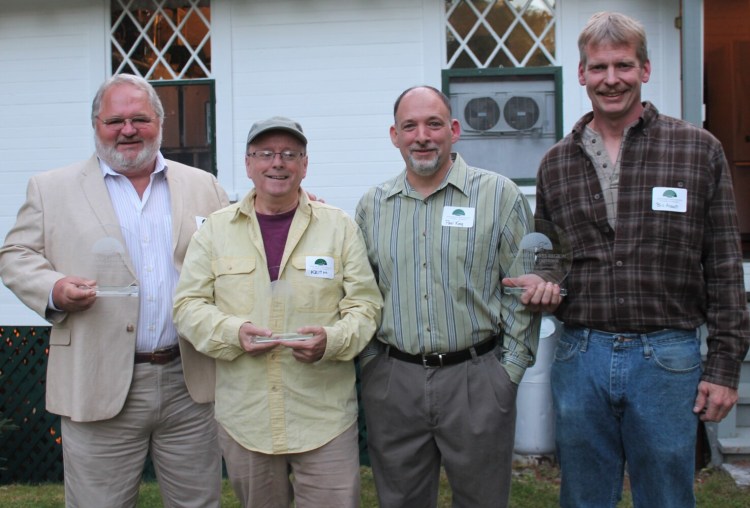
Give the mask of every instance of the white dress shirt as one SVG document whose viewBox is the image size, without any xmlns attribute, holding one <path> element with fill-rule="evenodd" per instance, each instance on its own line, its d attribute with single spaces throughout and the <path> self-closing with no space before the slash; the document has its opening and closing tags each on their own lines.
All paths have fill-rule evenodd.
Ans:
<svg viewBox="0 0 750 508">
<path fill-rule="evenodd" d="M 171 204 L 167 177 L 168 169 L 162 155 L 158 154 L 154 173 L 141 199 L 128 178 L 116 172 L 100 159 L 99 163 L 135 270 L 139 287 L 140 305 L 136 344 L 136 351 L 148 352 L 177 344 L 177 333 L 172 320 L 172 299 L 179 275 L 173 261 Z"/>
</svg>

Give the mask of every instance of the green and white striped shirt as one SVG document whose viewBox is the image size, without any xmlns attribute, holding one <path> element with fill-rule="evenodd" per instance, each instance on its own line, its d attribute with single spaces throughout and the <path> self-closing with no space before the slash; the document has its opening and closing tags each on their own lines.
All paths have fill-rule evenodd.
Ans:
<svg viewBox="0 0 750 508">
<path fill-rule="evenodd" d="M 495 334 L 502 336 L 505 349 L 503 364 L 514 382 L 519 383 L 526 368 L 533 363 L 538 342 L 540 316 L 525 309 L 517 296 L 503 294 L 501 283 L 502 277 L 520 275 L 510 271 L 521 238 L 533 229 L 533 217 L 527 200 L 512 181 L 496 173 L 469 167 L 458 154 L 452 154 L 454 162 L 445 179 L 434 193 L 425 198 L 408 184 L 405 172 L 369 190 L 357 204 L 356 219 L 364 235 L 370 261 L 385 302 L 382 322 L 375 339 L 410 354 L 454 352 L 465 349 Z M 374 341 L 361 355 L 364 363 L 382 347 Z"/>
</svg>

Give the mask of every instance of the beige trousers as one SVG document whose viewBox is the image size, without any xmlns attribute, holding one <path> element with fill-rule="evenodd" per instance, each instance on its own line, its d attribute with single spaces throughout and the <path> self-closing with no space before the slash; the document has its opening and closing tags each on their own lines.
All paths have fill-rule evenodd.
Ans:
<svg viewBox="0 0 750 508">
<path fill-rule="evenodd" d="M 250 451 L 240 445 L 219 425 L 219 438 L 231 485 L 244 508 L 275 508 L 290 507 L 293 499 L 297 508 L 357 508 L 360 502 L 359 452 L 358 445 L 358 427 L 356 421 L 352 426 L 328 443 L 317 449 L 302 453 L 271 455 Z"/>
<path fill-rule="evenodd" d="M 109 420 L 81 423 L 62 417 L 62 433 L 66 507 L 97 508 L 135 507 L 146 457 L 150 452 L 160 487 L 164 507 L 186 508 L 220 507 L 221 459 L 217 436 L 217 425 L 214 419 L 213 404 L 196 404 L 189 395 L 184 380 L 180 358 L 164 365 L 136 364 L 133 379 L 128 397 L 121 413 Z"/>
</svg>

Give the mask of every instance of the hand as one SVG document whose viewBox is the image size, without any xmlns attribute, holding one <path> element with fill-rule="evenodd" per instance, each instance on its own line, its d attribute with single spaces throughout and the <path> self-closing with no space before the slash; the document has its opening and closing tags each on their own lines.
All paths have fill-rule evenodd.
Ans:
<svg viewBox="0 0 750 508">
<path fill-rule="evenodd" d="M 296 341 L 284 341 L 282 345 L 292 349 L 293 357 L 298 361 L 305 363 L 313 363 L 321 359 L 325 353 L 327 342 L 327 334 L 324 328 L 319 326 L 306 326 L 298 329 L 297 332 L 302 333 L 313 334 L 312 338 L 306 340 Z"/>
<path fill-rule="evenodd" d="M 509 287 L 521 287 L 525 290 L 521 296 L 521 303 L 525 305 L 527 309 L 533 312 L 546 312 L 550 313 L 554 312 L 562 301 L 559 284 L 544 281 L 541 277 L 535 274 L 527 274 L 512 278 L 503 278 L 502 285 Z"/>
<path fill-rule="evenodd" d="M 321 198 L 319 198 L 314 194 L 308 191 L 304 191 L 307 195 L 309 200 L 312 201 L 316 201 L 321 203 L 325 203 L 325 200 Z"/>
<path fill-rule="evenodd" d="M 238 334 L 241 347 L 251 356 L 258 356 L 278 346 L 279 342 L 275 341 L 259 343 L 255 341 L 255 336 L 270 337 L 272 333 L 271 329 L 261 328 L 249 322 L 245 322 L 241 326 Z"/>
<path fill-rule="evenodd" d="M 77 312 L 86 310 L 92 306 L 96 300 L 95 280 L 79 278 L 81 277 L 68 276 L 58 280 L 55 284 L 52 291 L 52 301 L 56 308 L 66 312 Z"/>
<path fill-rule="evenodd" d="M 693 412 L 699 415 L 701 421 L 719 422 L 727 415 L 738 400 L 738 390 L 726 386 L 710 383 L 705 381 L 701 381 L 698 386 L 698 392 L 693 410 Z"/>
</svg>

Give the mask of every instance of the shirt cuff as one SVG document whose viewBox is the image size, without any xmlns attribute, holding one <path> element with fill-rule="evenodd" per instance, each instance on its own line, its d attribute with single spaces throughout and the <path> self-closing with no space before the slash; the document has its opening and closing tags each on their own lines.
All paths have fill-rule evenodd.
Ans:
<svg viewBox="0 0 750 508">
<path fill-rule="evenodd" d="M 59 310 L 54 304 L 53 299 L 53 290 L 51 290 L 49 294 L 48 301 L 48 309 L 54 312 L 62 312 L 60 308 Z"/>
<path fill-rule="evenodd" d="M 733 389 L 737 389 L 739 384 L 740 378 L 741 362 L 718 355 L 710 355 L 707 362 L 703 373 L 701 379 L 707 382 L 728 387 Z"/>
<path fill-rule="evenodd" d="M 372 359 L 383 351 L 384 345 L 375 338 L 373 338 L 364 349 L 360 352 L 359 357 L 361 367 L 363 367 L 372 360 Z"/>
<path fill-rule="evenodd" d="M 503 362 L 502 365 L 505 369 L 509 376 L 511 381 L 516 385 L 520 384 L 526 369 L 521 367 L 516 364 L 508 362 Z"/>
</svg>

